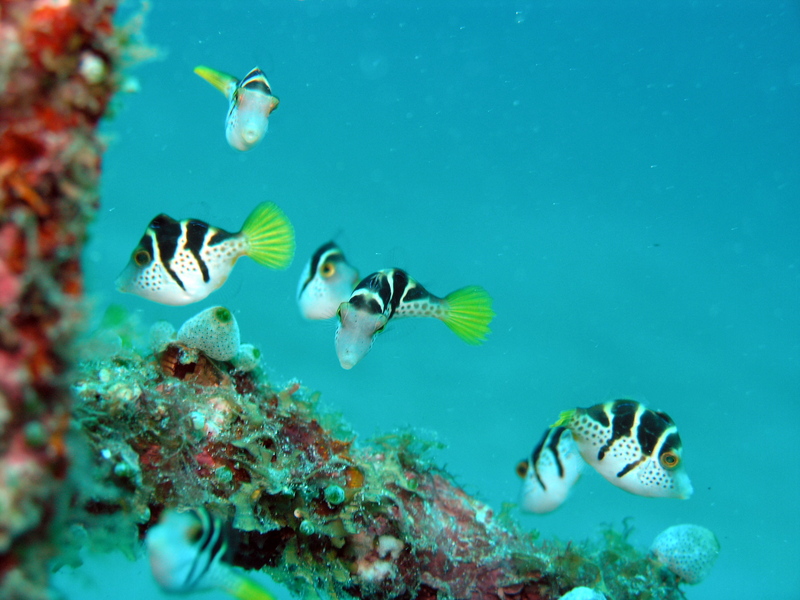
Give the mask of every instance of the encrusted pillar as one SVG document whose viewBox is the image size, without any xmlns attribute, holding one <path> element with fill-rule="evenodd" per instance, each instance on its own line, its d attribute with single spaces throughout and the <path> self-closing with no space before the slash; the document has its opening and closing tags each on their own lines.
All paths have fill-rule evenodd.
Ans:
<svg viewBox="0 0 800 600">
<path fill-rule="evenodd" d="M 65 439 L 70 417 L 70 398 L 66 375 L 70 369 L 70 348 L 81 321 L 82 272 L 80 258 L 88 224 L 97 208 L 102 148 L 97 135 L 97 126 L 117 85 L 114 70 L 118 55 L 112 20 L 115 9 L 114 1 L 0 0 L 0 598 L 47 598 L 47 562 L 56 552 L 51 535 L 69 459 Z"/>
</svg>

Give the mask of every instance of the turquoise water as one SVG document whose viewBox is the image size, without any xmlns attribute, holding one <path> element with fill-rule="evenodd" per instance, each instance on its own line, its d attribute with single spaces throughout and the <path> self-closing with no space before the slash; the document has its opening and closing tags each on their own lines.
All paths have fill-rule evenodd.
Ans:
<svg viewBox="0 0 800 600">
<path fill-rule="evenodd" d="M 306 2 L 154 2 L 146 24 L 147 39 L 161 49 L 161 58 L 133 69 L 142 90 L 119 98 L 105 157 L 102 207 L 87 254 L 91 291 L 98 308 L 121 302 L 149 321 L 165 318 L 176 325 L 208 305 L 223 304 L 235 311 L 244 340 L 261 346 L 270 375 L 278 382 L 296 378 L 323 393 L 323 404 L 344 414 L 362 439 L 406 425 L 433 433 L 448 446 L 436 456 L 470 492 L 496 507 L 519 498 L 515 467 L 561 410 L 630 395 L 670 414 L 679 426 L 695 495 L 688 501 L 649 499 L 627 494 L 587 471 L 565 506 L 548 516 L 519 515 L 524 525 L 564 539 L 583 539 L 632 516 L 633 542 L 645 549 L 661 530 L 686 521 L 712 528 L 723 546 L 719 561 L 706 582 L 686 589 L 689 600 L 799 598 L 800 479 L 795 458 L 800 389 L 800 10 L 797 3 L 773 0 L 636 2 Z M 316 247 L 334 236 L 363 274 L 398 265 L 439 295 L 468 284 L 482 284 L 494 296 L 497 315 L 488 343 L 470 348 L 437 322 L 407 321 L 394 324 L 352 372 L 340 369 L 333 347 L 334 324 L 302 321 L 293 298 L 303 265 Z M 242 259 L 223 288 L 197 305 L 175 309 L 114 292 L 113 281 L 152 216 L 195 217 L 235 232 L 256 203 L 272 199 L 286 211 L 297 229 L 298 255 L 289 271 L 275 273 Z M 225 98 L 191 72 L 200 63 L 241 76 L 258 64 L 281 100 L 265 142 L 246 154 L 230 149 L 224 139 Z M 103 557 L 56 580 L 71 598 L 156 598 L 146 565 Z"/>
</svg>

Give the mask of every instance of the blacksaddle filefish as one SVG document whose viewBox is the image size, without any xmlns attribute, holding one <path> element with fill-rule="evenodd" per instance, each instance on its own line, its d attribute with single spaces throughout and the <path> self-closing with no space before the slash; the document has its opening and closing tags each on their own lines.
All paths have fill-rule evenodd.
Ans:
<svg viewBox="0 0 800 600">
<path fill-rule="evenodd" d="M 229 101 L 229 107 L 226 119 L 226 138 L 230 146 L 241 151 L 250 150 L 261 141 L 267 132 L 269 116 L 279 106 L 279 99 L 273 95 L 267 78 L 259 68 L 254 68 L 241 80 L 231 75 L 203 66 L 197 66 L 193 71 L 223 93 Z"/>
<path fill-rule="evenodd" d="M 319 247 L 314 253 L 305 266 L 298 285 L 297 298 L 299 308 L 302 315 L 305 319 L 318 320 L 328 319 L 335 316 L 341 303 L 348 300 L 359 280 L 357 269 L 348 263 L 342 250 L 334 242 L 330 241 Z"/>
<path fill-rule="evenodd" d="M 482 343 L 490 331 L 489 324 L 495 314 L 492 309 L 492 299 L 481 286 L 470 286 L 455 291 L 442 298 L 433 295 L 401 269 L 380 270 L 368 276 L 359 283 L 348 300 L 340 305 L 338 311 L 339 320 L 335 340 L 336 353 L 343 369 L 351 369 L 369 352 L 376 336 L 384 329 L 390 320 L 408 317 L 433 317 L 441 320 L 465 342 L 476 345 Z"/>
<path fill-rule="evenodd" d="M 534 448 L 529 458 L 519 463 L 516 471 L 523 479 L 521 498 L 521 507 L 524 511 L 540 514 L 554 511 L 566 500 L 572 488 L 580 477 L 584 463 L 570 430 L 564 427 L 554 427 L 547 430 Z"/>
<path fill-rule="evenodd" d="M 173 509 L 165 510 L 159 523 L 151 527 L 145 538 L 145 545 L 153 576 L 161 590 L 168 593 L 185 594 L 219 589 L 240 600 L 276 600 L 274 595 L 226 562 L 229 549 L 231 531 L 222 520 L 202 507 L 181 512 Z"/>
<path fill-rule="evenodd" d="M 296 248 L 293 226 L 283 212 L 275 203 L 267 202 L 257 206 L 247 218 L 240 232 L 231 233 L 196 219 L 176 220 L 165 214 L 160 214 L 151 221 L 139 243 L 133 251 L 129 262 L 115 282 L 120 292 L 131 293 L 156 302 L 169 305 L 184 305 L 200 301 L 224 284 L 239 257 L 248 256 L 260 264 L 275 269 L 286 269 L 291 262 Z"/>
<path fill-rule="evenodd" d="M 629 492 L 643 496 L 677 498 L 685 499 L 691 496 L 693 489 L 683 464 L 681 439 L 675 424 L 666 413 L 651 410 L 635 400 L 621 399 L 585 408 L 578 408 L 563 412 L 553 427 L 566 426 L 571 432 L 583 459 L 611 483 Z"/>
</svg>

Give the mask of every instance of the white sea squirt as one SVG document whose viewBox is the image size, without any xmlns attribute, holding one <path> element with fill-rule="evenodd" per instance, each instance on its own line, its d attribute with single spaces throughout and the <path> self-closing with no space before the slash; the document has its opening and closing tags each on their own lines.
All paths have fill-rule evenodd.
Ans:
<svg viewBox="0 0 800 600">
<path fill-rule="evenodd" d="M 683 524 L 670 527 L 656 537 L 651 546 L 651 551 L 658 560 L 687 584 L 698 584 L 707 577 L 716 562 L 720 549 L 720 544 L 713 532 L 704 527 L 691 524 Z"/>
<path fill-rule="evenodd" d="M 230 361 L 236 357 L 240 349 L 240 334 L 238 324 L 232 312 L 227 308 L 220 306 L 215 306 L 202 311 L 185 322 L 177 332 L 176 341 L 192 348 L 198 349 L 210 358 L 222 361 Z"/>
</svg>

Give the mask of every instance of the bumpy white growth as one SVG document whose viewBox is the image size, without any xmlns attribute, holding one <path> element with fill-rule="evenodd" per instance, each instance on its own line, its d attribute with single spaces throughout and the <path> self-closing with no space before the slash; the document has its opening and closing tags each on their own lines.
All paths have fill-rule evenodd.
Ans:
<svg viewBox="0 0 800 600">
<path fill-rule="evenodd" d="M 150 347 L 154 353 L 158 354 L 165 350 L 168 344 L 169 344 L 175 340 L 176 332 L 175 328 L 168 321 L 157 321 L 151 326 L 149 334 Z"/>
<path fill-rule="evenodd" d="M 177 332 L 177 341 L 189 347 L 199 350 L 212 359 L 226 361 L 233 359 L 239 351 L 240 345 L 240 335 L 238 325 L 231 311 L 221 306 L 217 306 L 204 310 L 185 322 Z"/>
<path fill-rule="evenodd" d="M 234 358 L 231 361 L 235 368 L 241 371 L 248 372 L 253 370 L 259 366 L 261 357 L 261 353 L 259 349 L 250 344 L 241 344 L 238 352 Z"/>
<path fill-rule="evenodd" d="M 685 582 L 691 584 L 700 583 L 710 572 L 717 558 L 720 548 L 717 538 L 709 529 L 701 526 L 689 524 L 684 524 L 668 528 L 657 536 L 651 546 L 651 550 L 658 560 Z"/>
</svg>

